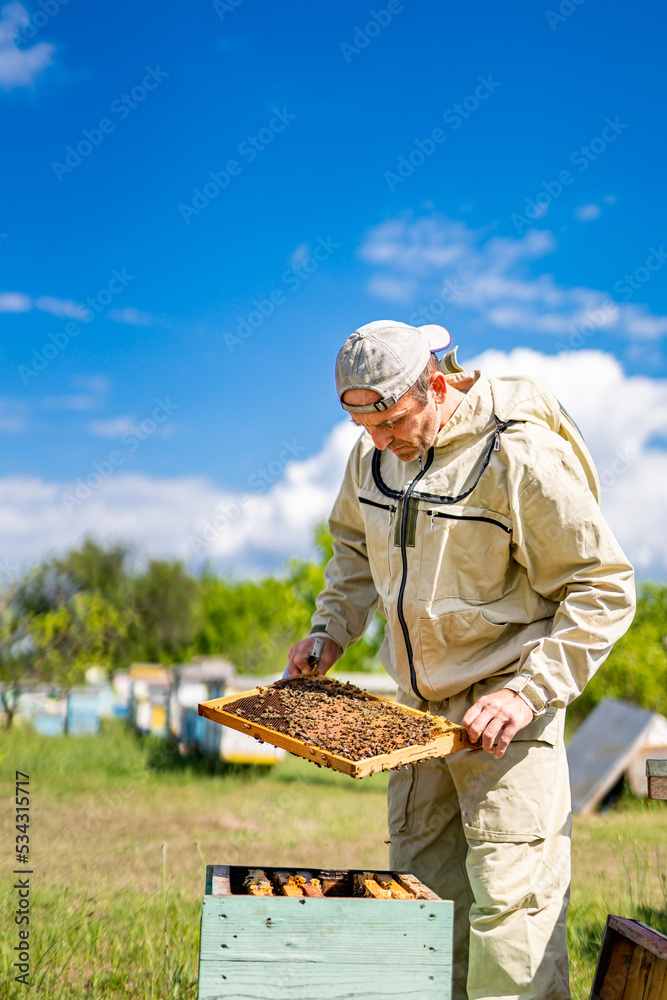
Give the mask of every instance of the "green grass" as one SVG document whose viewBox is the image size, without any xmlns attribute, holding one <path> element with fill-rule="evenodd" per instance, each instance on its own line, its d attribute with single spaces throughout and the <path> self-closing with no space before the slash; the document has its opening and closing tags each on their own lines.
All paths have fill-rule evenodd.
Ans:
<svg viewBox="0 0 667 1000">
<path fill-rule="evenodd" d="M 106 725 L 99 737 L 41 737 L 26 729 L 3 734 L 0 750 L 0 787 L 9 807 L 0 813 L 5 876 L 0 901 L 9 933 L 0 936 L 0 998 L 10 1000 L 33 996 L 61 1000 L 167 1000 L 196 997 L 199 921 L 206 863 L 331 867 L 388 867 L 385 803 L 386 775 L 356 781 L 291 757 L 275 768 L 228 768 L 195 758 L 182 759 L 162 741 L 140 739 L 120 723 Z M 661 803 L 642 803 L 625 796 L 612 812 L 575 820 L 572 902 L 568 919 L 575 1000 L 587 1000 L 607 912 L 637 917 L 667 932 L 666 885 L 667 808 Z M 13 912 L 18 898 L 13 886 L 14 770 L 30 773 L 31 810 L 31 988 L 13 982 Z"/>
</svg>

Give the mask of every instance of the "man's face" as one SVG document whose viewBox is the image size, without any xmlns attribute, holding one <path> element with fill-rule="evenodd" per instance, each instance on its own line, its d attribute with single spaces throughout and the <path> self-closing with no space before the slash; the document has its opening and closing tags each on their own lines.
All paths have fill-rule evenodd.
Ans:
<svg viewBox="0 0 667 1000">
<path fill-rule="evenodd" d="M 415 460 L 430 448 L 440 428 L 440 415 L 433 393 L 429 392 L 428 403 L 424 406 L 408 392 L 385 411 L 374 413 L 350 414 L 354 423 L 365 428 L 371 436 L 376 447 L 380 450 L 387 448 L 401 460 L 407 462 Z M 344 393 L 344 402 L 353 405 L 366 405 L 379 401 L 380 395 L 368 389 L 351 389 Z"/>
</svg>

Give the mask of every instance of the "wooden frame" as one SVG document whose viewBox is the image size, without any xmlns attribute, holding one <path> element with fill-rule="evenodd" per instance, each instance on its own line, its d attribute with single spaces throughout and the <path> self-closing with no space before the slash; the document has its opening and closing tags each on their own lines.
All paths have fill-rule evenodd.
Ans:
<svg viewBox="0 0 667 1000">
<path fill-rule="evenodd" d="M 667 937 L 638 921 L 608 915 L 589 1000 L 667 1000 Z"/>
<path fill-rule="evenodd" d="M 411 762 L 434 757 L 441 757 L 471 747 L 466 728 L 434 715 L 433 721 L 443 732 L 425 744 L 417 744 L 398 750 L 355 761 L 281 733 L 261 724 L 243 718 L 225 710 L 225 706 L 245 698 L 259 695 L 263 689 L 256 688 L 249 691 L 201 703 L 198 707 L 199 714 L 222 725 L 250 735 L 317 764 L 329 767 L 355 778 L 361 778 L 378 772 L 392 769 Z M 388 703 L 411 717 L 423 718 L 425 713 L 366 692 L 371 701 Z"/>
</svg>

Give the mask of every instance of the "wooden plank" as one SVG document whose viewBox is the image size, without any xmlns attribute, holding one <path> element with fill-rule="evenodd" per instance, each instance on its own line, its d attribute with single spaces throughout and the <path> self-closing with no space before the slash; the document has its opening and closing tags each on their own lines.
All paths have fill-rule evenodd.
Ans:
<svg viewBox="0 0 667 1000">
<path fill-rule="evenodd" d="M 389 753 L 378 755 L 358 761 L 354 761 L 276 731 L 266 726 L 240 717 L 226 710 L 225 706 L 242 699 L 261 694 L 257 688 L 240 694 L 230 695 L 199 704 L 198 711 L 200 715 L 233 729 L 285 749 L 289 752 L 315 763 L 326 766 L 355 778 L 360 778 L 418 760 L 443 756 L 471 747 L 465 727 L 450 723 L 441 717 L 433 716 L 433 721 L 441 730 L 441 734 L 425 744 L 415 745 Z M 369 694 L 370 699 L 400 708 L 405 714 L 422 718 L 424 713 L 377 696 Z"/>
<path fill-rule="evenodd" d="M 440 900 L 441 898 L 434 892 L 413 875 L 409 873 L 397 872 L 393 874 L 397 882 L 406 890 L 414 894 L 415 898 L 425 900 Z"/>
<path fill-rule="evenodd" d="M 646 954 L 645 950 L 639 946 L 635 945 L 631 956 L 630 965 L 628 972 L 628 977 L 623 996 L 623 1000 L 645 1000 L 646 973 L 646 969 L 644 961 Z"/>
<path fill-rule="evenodd" d="M 380 952 L 364 966 L 342 960 L 336 966 L 314 965 L 309 962 L 288 961 L 267 965 L 261 962 L 231 963 L 222 967 L 213 963 L 202 963 L 199 973 L 199 1000 L 321 1000 L 436 1000 L 448 1000 L 451 996 L 451 972 L 449 968 L 435 964 L 426 967 L 421 963 L 408 964 L 389 961 L 384 952 Z M 364 928 L 357 928 L 357 935 L 365 934 Z"/>
<path fill-rule="evenodd" d="M 650 799 L 661 800 L 667 799 L 667 777 L 657 776 L 648 776 L 648 796 Z"/>
<path fill-rule="evenodd" d="M 207 867 L 207 894 L 215 896 L 231 896 L 230 873 L 230 867 L 227 865 L 213 865 Z"/>
<path fill-rule="evenodd" d="M 612 931 L 608 940 L 605 930 L 606 950 L 604 940 L 591 993 L 590 1000 L 622 1000 L 627 982 L 632 956 L 635 946 L 632 942 Z"/>
<path fill-rule="evenodd" d="M 305 959 L 309 965 L 329 966 L 334 971 L 341 962 L 356 966 L 371 965 L 378 981 L 378 956 L 395 958 L 397 965 L 415 966 L 421 963 L 426 967 L 450 963 L 453 903 L 441 900 L 425 907 L 417 900 L 390 900 L 338 897 L 322 899 L 275 897 L 234 896 L 230 897 L 204 897 L 200 955 L 202 962 L 255 963 L 260 959 L 269 967 Z"/>
<path fill-rule="evenodd" d="M 648 797 L 651 799 L 667 799 L 667 759 L 648 759 L 646 762 L 646 773 L 648 781 Z"/>
<path fill-rule="evenodd" d="M 650 1000 L 664 1000 L 667 996 L 667 963 L 654 956 L 646 956 L 650 961 L 650 970 L 646 984 L 646 998 L 650 998 Z"/>
<path fill-rule="evenodd" d="M 658 958 L 654 955 L 650 955 L 644 952 L 644 960 L 646 968 L 646 983 L 643 1000 L 650 997 L 650 1000 L 662 1000 L 663 990 L 665 987 L 665 973 L 667 970 L 667 963 Z"/>
<path fill-rule="evenodd" d="M 640 921 L 609 915 L 607 925 L 627 939 L 632 941 L 663 960 L 667 961 L 667 936 Z"/>
</svg>

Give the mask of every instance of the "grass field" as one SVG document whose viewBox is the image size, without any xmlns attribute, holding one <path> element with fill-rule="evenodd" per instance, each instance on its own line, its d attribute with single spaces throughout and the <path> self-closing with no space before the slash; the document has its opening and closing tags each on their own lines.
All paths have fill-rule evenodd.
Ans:
<svg viewBox="0 0 667 1000">
<path fill-rule="evenodd" d="M 196 997 L 199 918 L 206 862 L 329 867 L 387 867 L 385 807 L 386 775 L 358 782 L 289 757 L 275 769 L 210 770 L 207 762 L 177 758 L 163 742 L 139 739 L 120 723 L 109 724 L 99 737 L 40 737 L 23 729 L 3 735 L 0 750 L 0 786 L 6 807 L 2 812 L 3 885 L 0 900 L 4 924 L 0 940 L 0 998 L 12 1000 L 32 995 L 41 998 L 167 1000 Z M 663 803 L 641 803 L 627 797 L 606 814 L 575 820 L 573 889 L 569 923 L 574 998 L 587 1000 L 606 913 L 636 916 L 667 932 L 667 809 Z M 30 775 L 30 922 L 31 986 L 14 983 L 14 947 L 20 943 L 13 916 L 17 903 L 15 864 L 14 784 L 17 769 Z"/>
</svg>

